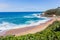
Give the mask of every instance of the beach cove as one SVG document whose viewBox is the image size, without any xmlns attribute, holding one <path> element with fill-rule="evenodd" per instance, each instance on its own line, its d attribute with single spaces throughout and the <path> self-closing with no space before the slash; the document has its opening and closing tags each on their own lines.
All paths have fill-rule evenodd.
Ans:
<svg viewBox="0 0 60 40">
<path fill-rule="evenodd" d="M 27 29 L 30 30 L 30 29 L 33 29 L 35 27 L 41 24 L 41 23 L 45 23 L 46 21 L 51 20 L 48 18 L 47 17 L 41 17 L 41 15 L 43 12 L 0 12 L 0 35 L 2 35 L 6 33 L 6 31 L 13 30 L 14 29 L 15 30 L 15 29 L 20 29 L 20 31 L 23 30 L 22 33 L 24 30 L 27 30 Z M 4 15 L 3 15 L 4 14 Z M 31 27 L 31 28 L 30 27 Z M 30 29 L 29 28 L 30 28 Z M 13 35 L 14 35 L 14 34 Z"/>
<path fill-rule="evenodd" d="M 29 34 L 34 34 L 34 33 L 43 31 L 45 29 L 51 24 L 55 21 L 57 20 L 53 17 L 51 17 L 52 19 L 46 22 L 34 27 L 28 27 L 15 29 L 10 30 L 2 33 L 2 35 L 0 35 L 1 36 L 12 35 L 19 36 Z M 60 21 L 60 18 L 58 18 L 56 19 Z"/>
</svg>

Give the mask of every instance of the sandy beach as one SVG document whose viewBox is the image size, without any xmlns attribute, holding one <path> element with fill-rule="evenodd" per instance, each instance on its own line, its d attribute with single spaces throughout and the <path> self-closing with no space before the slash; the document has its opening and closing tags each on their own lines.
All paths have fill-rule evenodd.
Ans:
<svg viewBox="0 0 60 40">
<path fill-rule="evenodd" d="M 0 33 L 0 36 L 13 35 L 17 36 L 29 34 L 34 34 L 34 33 L 42 31 L 48 27 L 48 25 L 52 24 L 55 20 L 56 20 L 53 16 L 52 19 L 48 21 L 37 26 L 32 27 L 28 27 L 22 28 L 14 29 L 7 31 L 6 31 L 2 33 Z M 57 20 L 60 20 L 60 18 L 57 18 Z"/>
</svg>

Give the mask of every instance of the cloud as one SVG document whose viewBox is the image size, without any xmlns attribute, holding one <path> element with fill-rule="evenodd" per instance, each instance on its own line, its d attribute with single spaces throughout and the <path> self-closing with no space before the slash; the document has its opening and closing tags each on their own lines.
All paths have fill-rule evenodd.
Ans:
<svg viewBox="0 0 60 40">
<path fill-rule="evenodd" d="M 0 3 L 0 9 L 4 9 L 9 7 L 9 5 L 5 3 Z"/>
</svg>

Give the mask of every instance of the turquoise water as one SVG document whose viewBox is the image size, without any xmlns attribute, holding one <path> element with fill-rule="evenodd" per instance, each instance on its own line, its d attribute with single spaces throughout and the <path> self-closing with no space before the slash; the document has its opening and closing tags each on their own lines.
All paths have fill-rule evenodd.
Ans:
<svg viewBox="0 0 60 40">
<path fill-rule="evenodd" d="M 44 12 L 0 12 L 0 29 L 1 31 L 13 29 L 17 28 L 21 28 L 31 26 L 35 26 L 41 23 L 43 23 L 48 20 L 47 19 L 46 17 L 41 17 L 41 14 Z"/>
</svg>

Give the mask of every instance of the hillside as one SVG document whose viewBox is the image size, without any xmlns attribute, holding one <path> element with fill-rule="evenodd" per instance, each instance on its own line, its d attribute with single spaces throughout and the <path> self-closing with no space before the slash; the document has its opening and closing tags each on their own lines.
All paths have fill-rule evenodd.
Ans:
<svg viewBox="0 0 60 40">
<path fill-rule="evenodd" d="M 54 15 L 59 16 L 60 16 L 60 7 L 54 9 L 50 9 L 44 12 L 44 16 L 51 17 Z"/>
</svg>

